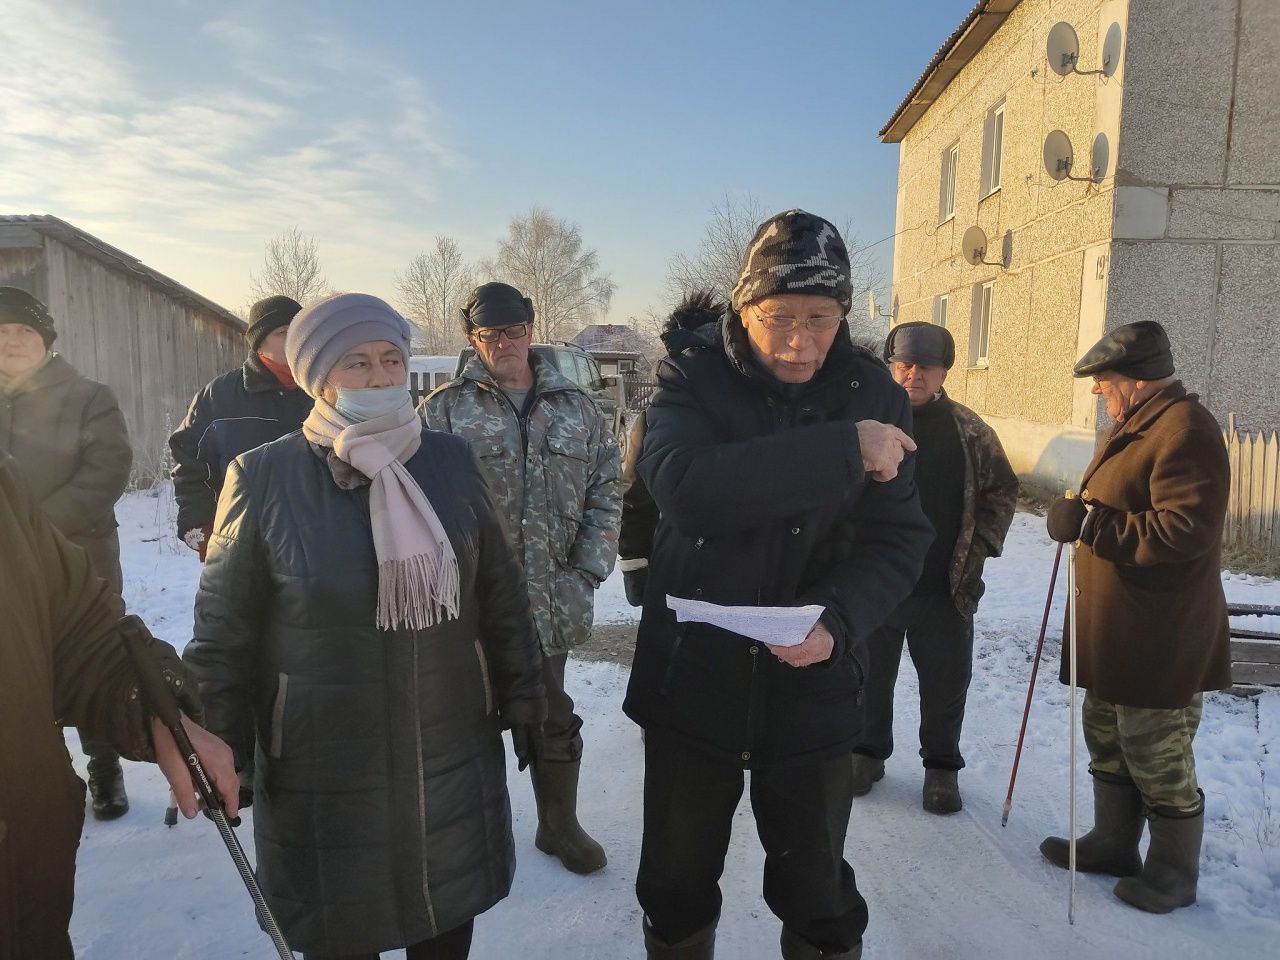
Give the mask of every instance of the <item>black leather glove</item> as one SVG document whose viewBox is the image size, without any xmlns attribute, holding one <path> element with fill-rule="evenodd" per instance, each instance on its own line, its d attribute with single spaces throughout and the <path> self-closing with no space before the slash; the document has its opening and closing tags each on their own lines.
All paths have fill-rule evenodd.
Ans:
<svg viewBox="0 0 1280 960">
<path fill-rule="evenodd" d="M 514 724 L 511 730 L 513 747 L 518 763 L 518 770 L 522 772 L 530 765 L 537 767 L 541 762 L 543 754 L 544 740 L 541 722 L 537 724 Z"/>
<path fill-rule="evenodd" d="M 632 607 L 642 607 L 648 571 L 647 567 L 623 572 L 624 589 L 627 601 Z"/>
<path fill-rule="evenodd" d="M 1082 529 L 1088 511 L 1082 499 L 1062 497 L 1052 503 L 1048 509 L 1046 519 L 1046 526 L 1049 536 L 1057 542 L 1066 544 L 1075 542 L 1080 539 Z"/>
</svg>

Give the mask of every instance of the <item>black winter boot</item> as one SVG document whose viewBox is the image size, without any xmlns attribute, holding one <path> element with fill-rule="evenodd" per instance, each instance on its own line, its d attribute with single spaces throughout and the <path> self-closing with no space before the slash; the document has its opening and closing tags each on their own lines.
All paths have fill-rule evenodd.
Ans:
<svg viewBox="0 0 1280 960">
<path fill-rule="evenodd" d="M 1077 870 L 1126 878 L 1142 870 L 1139 846 L 1144 822 L 1142 797 L 1132 780 L 1094 773 L 1093 777 L 1095 812 L 1094 828 L 1077 840 Z M 1069 844 L 1066 838 L 1049 837 L 1040 844 L 1041 854 L 1053 864 L 1064 869 L 1069 869 Z"/>
<path fill-rule="evenodd" d="M 713 960 L 714 955 L 715 935 L 718 919 L 675 944 L 669 944 L 658 938 L 645 916 L 642 923 L 647 960 Z"/>
<path fill-rule="evenodd" d="M 788 929 L 784 925 L 781 936 L 781 950 L 783 960 L 859 960 L 862 956 L 862 946 L 861 941 L 850 950 L 833 952 L 819 948 Z"/>
<path fill-rule="evenodd" d="M 922 804 L 925 811 L 936 814 L 944 815 L 959 812 L 962 808 L 962 800 L 958 785 L 958 771 L 951 770 L 926 768 L 925 773 Z"/>
<path fill-rule="evenodd" d="M 852 792 L 855 797 L 861 797 L 869 793 L 875 783 L 883 779 L 885 772 L 884 761 L 865 754 L 854 753 L 852 757 Z"/>
<path fill-rule="evenodd" d="M 569 871 L 579 874 L 590 874 L 606 866 L 607 858 L 603 848 L 583 830 L 577 819 L 577 801 L 580 761 L 558 762 L 545 760 L 531 767 L 539 820 L 534 845 L 542 852 L 557 856 Z"/>
<path fill-rule="evenodd" d="M 95 752 L 90 755 L 88 766 L 88 785 L 95 819 L 103 821 L 115 819 L 125 814 L 129 808 L 129 801 L 125 790 L 119 756 L 113 750 L 95 747 Z"/>
<path fill-rule="evenodd" d="M 1146 859 L 1139 874 L 1119 880 L 1113 891 L 1118 898 L 1139 909 L 1154 913 L 1167 913 L 1196 902 L 1204 819 L 1204 799 L 1201 791 L 1200 809 L 1192 814 L 1163 810 L 1153 811 L 1149 826 L 1151 837 Z"/>
</svg>

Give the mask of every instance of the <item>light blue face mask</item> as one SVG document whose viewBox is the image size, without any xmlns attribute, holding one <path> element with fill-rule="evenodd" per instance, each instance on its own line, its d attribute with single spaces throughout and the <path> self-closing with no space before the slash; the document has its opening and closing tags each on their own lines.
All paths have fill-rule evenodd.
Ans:
<svg viewBox="0 0 1280 960">
<path fill-rule="evenodd" d="M 334 406 L 345 418 L 355 423 L 363 422 L 376 419 L 398 411 L 411 400 L 406 383 L 396 386 L 369 388 L 358 388 L 338 387 L 336 400 Z"/>
</svg>

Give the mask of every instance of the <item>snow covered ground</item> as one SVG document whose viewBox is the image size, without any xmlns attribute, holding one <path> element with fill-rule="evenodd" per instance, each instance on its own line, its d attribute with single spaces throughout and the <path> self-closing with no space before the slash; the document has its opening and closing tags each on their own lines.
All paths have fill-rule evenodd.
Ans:
<svg viewBox="0 0 1280 960">
<path fill-rule="evenodd" d="M 1067 813 L 1067 690 L 1056 682 L 1058 643 L 1048 644 L 1009 826 L 1001 830 L 1000 814 L 1053 553 L 1039 517 L 1018 515 L 1004 558 L 989 563 L 988 593 L 978 617 L 975 669 L 963 746 L 969 766 L 960 774 L 966 809 L 943 819 L 921 812 L 914 671 L 905 664 L 899 682 L 895 753 L 884 781 L 854 806 L 846 852 L 872 911 L 865 952 L 869 958 L 955 958 L 1232 958 L 1280 956 L 1280 689 L 1247 700 L 1219 694 L 1208 697 L 1195 753 L 1209 808 L 1198 905 L 1164 917 L 1147 916 L 1120 903 L 1110 892 L 1113 881 L 1080 875 L 1075 926 L 1066 924 L 1067 875 L 1043 863 L 1036 847 L 1045 834 L 1065 832 Z M 587 746 L 581 809 L 582 822 L 606 845 L 611 863 L 601 875 L 573 877 L 532 847 L 535 813 L 528 780 L 509 768 L 519 864 L 512 896 L 479 919 L 473 956 L 479 960 L 632 960 L 643 957 L 633 883 L 639 848 L 642 751 L 638 732 L 620 711 L 627 671 L 612 664 L 574 662 L 569 683 L 586 723 Z M 81 847 L 73 937 L 81 960 L 266 958 L 275 954 L 253 919 L 251 905 L 211 824 L 201 819 L 168 830 L 161 823 L 167 793 L 154 767 L 129 764 L 126 774 L 133 809 L 111 824 L 88 821 Z M 134 494 L 121 507 L 127 602 L 161 636 L 180 646 L 190 635 L 192 599 L 200 568 L 194 554 L 171 538 L 173 507 L 166 495 Z M 762 857 L 747 803 L 743 802 L 726 866 L 718 956 L 733 960 L 777 957 L 778 924 L 760 897 Z M 1227 575 L 1228 597 L 1243 602 L 1280 604 L 1280 583 Z M 598 620 L 619 623 L 633 619 L 616 574 L 600 591 Z M 1081 744 L 1079 797 L 1081 824 L 1091 823 L 1091 796 Z M 86 769 L 74 732 L 67 734 L 79 771 Z M 248 823 L 239 833 L 253 851 Z"/>
</svg>

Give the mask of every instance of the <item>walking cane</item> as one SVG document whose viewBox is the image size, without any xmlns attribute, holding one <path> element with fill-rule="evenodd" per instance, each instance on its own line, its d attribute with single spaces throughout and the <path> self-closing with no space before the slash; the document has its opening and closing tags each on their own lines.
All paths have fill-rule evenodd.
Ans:
<svg viewBox="0 0 1280 960">
<path fill-rule="evenodd" d="M 181 722 L 181 711 L 172 691 L 146 647 L 149 636 L 136 618 L 125 617 L 121 624 L 125 644 L 139 679 L 142 696 L 173 737 L 190 770 L 192 780 L 205 805 L 208 814 L 217 827 L 223 841 L 254 903 L 258 918 L 276 948 L 280 960 L 295 960 L 268 907 L 250 867 L 243 849 L 226 816 L 221 798 L 217 795 Z"/>
<path fill-rule="evenodd" d="M 1076 543 L 1072 542 L 1068 548 L 1068 606 L 1069 628 L 1070 743 L 1069 804 L 1069 866 L 1070 882 L 1068 912 L 1068 923 L 1073 925 L 1077 875 L 1076 800 L 1076 758 L 1077 746 L 1076 707 L 1077 685 L 1077 625 Z M 1069 489 L 1064 495 L 1070 500 L 1075 495 Z"/>
<path fill-rule="evenodd" d="M 1019 768 L 1029 716 L 1051 609 L 1064 544 L 1058 543 L 1055 555 L 1048 592 L 1033 661 L 1032 669 L 1006 797 L 1004 801 L 1001 824 L 1002 828 L 1006 826 L 1011 810 L 1016 779 Z"/>
</svg>

